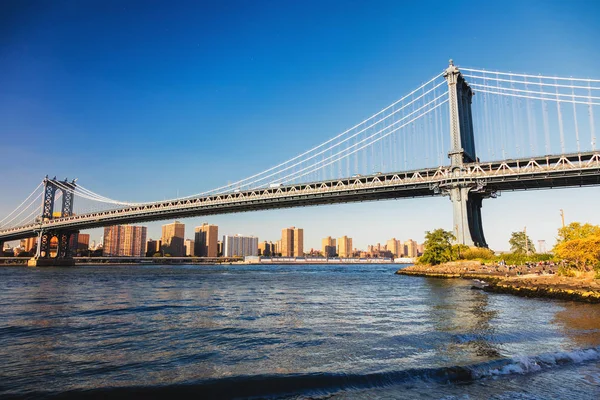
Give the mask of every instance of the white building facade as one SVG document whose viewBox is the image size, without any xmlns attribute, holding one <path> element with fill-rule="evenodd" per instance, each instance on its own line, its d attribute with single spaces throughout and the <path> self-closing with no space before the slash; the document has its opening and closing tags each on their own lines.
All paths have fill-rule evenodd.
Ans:
<svg viewBox="0 0 600 400">
<path fill-rule="evenodd" d="M 252 236 L 232 235 L 223 235 L 223 257 L 237 257 L 254 256 L 258 256 L 258 238 Z"/>
</svg>

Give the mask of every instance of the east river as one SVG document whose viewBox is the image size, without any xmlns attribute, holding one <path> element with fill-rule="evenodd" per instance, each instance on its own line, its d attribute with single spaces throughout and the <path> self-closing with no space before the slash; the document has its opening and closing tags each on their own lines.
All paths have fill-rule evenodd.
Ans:
<svg viewBox="0 0 600 400">
<path fill-rule="evenodd" d="M 0 397 L 121 398 L 225 398 L 431 399 L 600 399 L 600 306 L 545 299 L 531 299 L 474 291 L 468 281 L 396 276 L 394 265 L 295 266 L 150 266 L 51 268 L 0 268 Z"/>
</svg>

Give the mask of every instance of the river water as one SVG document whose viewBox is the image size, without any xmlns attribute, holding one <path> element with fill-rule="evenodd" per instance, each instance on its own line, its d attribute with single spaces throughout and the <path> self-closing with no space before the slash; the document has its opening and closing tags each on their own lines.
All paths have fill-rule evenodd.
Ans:
<svg viewBox="0 0 600 400">
<path fill-rule="evenodd" d="M 393 275 L 396 265 L 287 266 L 91 266 L 71 268 L 0 268 L 0 397 L 117 398 L 208 398 L 447 399 L 596 399 L 600 398 L 600 306 L 560 301 L 522 298 L 472 290 L 470 282 Z"/>
</svg>

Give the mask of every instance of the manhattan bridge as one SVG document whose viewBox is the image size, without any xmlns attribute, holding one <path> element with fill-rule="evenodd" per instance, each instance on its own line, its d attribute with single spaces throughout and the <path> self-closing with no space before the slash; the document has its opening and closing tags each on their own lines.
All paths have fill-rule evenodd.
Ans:
<svg viewBox="0 0 600 400">
<path fill-rule="evenodd" d="M 454 235 L 457 243 L 486 248 L 481 209 L 484 199 L 493 199 L 502 191 L 510 191 L 600 185 L 600 152 L 597 145 L 596 128 L 600 113 L 600 79 L 592 79 L 500 72 L 474 68 L 457 68 L 451 60 L 447 68 L 393 103 L 347 130 L 288 160 L 235 182 L 196 194 L 164 201 L 130 202 L 109 198 L 84 187 L 79 182 L 46 177 L 24 201 L 0 221 L 0 242 L 37 237 L 37 253 L 30 265 L 59 264 L 71 259 L 70 238 L 80 230 L 113 225 L 237 212 L 363 201 L 434 196 L 448 196 L 452 206 Z M 56 253 L 51 259 L 50 243 L 53 238 L 59 243 Z"/>
</svg>

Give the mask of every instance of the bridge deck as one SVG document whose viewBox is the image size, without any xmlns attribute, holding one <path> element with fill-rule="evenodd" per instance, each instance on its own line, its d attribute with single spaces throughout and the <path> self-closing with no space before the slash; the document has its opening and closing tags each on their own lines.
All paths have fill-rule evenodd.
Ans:
<svg viewBox="0 0 600 400">
<path fill-rule="evenodd" d="M 65 229 L 80 230 L 112 225 L 219 214 L 296 207 L 440 195 L 440 188 L 457 181 L 468 181 L 480 183 L 489 191 L 507 191 L 600 185 L 600 151 L 559 156 L 548 156 L 489 162 L 466 163 L 462 171 L 452 170 L 450 166 L 428 169 L 350 177 L 334 180 L 265 188 L 173 201 L 158 202 L 145 205 L 52 219 L 39 223 L 0 231 L 0 241 L 14 240 L 34 236 L 38 230 Z"/>
</svg>

